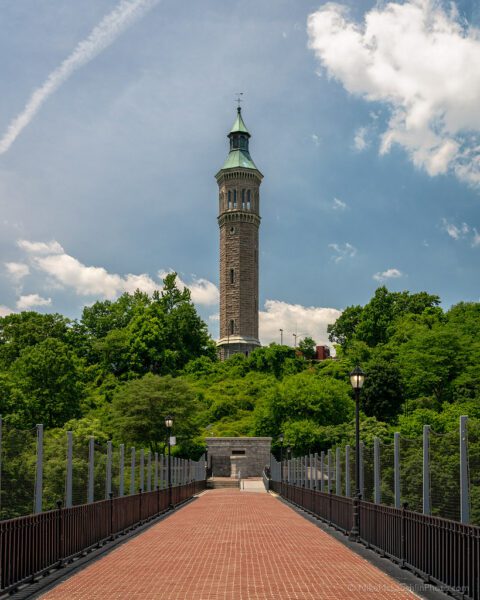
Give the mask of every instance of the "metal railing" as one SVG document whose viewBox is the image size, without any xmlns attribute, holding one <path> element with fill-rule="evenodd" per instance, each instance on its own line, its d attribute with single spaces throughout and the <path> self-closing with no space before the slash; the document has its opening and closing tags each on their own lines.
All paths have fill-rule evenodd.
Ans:
<svg viewBox="0 0 480 600">
<path fill-rule="evenodd" d="M 83 554 L 156 517 L 169 509 L 169 489 L 158 489 L 154 491 L 109 499 L 67 508 L 59 506 L 56 510 L 0 521 L 0 594 L 11 592 L 24 583 L 32 582 L 37 577 L 43 575 Z M 199 480 L 172 487 L 172 504 L 177 505 L 189 499 L 205 488 L 205 480 Z"/>
<path fill-rule="evenodd" d="M 358 503 L 360 522 L 359 541 L 415 573 L 425 580 L 436 584 L 456 597 L 480 600 L 480 527 L 464 524 L 451 520 L 423 514 L 408 510 L 405 505 L 401 509 L 310 489 L 301 485 L 295 485 L 284 482 L 269 480 L 270 489 L 276 492 L 289 501 L 345 533 L 350 534 L 352 529 L 354 504 Z"/>
</svg>

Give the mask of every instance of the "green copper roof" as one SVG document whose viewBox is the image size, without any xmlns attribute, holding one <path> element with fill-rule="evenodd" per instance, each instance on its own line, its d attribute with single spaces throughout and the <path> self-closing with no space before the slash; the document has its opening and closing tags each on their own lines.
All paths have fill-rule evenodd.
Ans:
<svg viewBox="0 0 480 600">
<path fill-rule="evenodd" d="M 240 106 L 237 110 L 237 117 L 233 126 L 229 134 L 234 133 L 245 133 L 249 135 L 250 135 L 246 127 L 241 114 L 241 111 Z"/>
<path fill-rule="evenodd" d="M 256 166 L 250 156 L 249 153 L 238 149 L 231 151 L 228 156 L 222 168 L 223 169 L 227 169 L 239 167 L 258 170 Z"/>
</svg>

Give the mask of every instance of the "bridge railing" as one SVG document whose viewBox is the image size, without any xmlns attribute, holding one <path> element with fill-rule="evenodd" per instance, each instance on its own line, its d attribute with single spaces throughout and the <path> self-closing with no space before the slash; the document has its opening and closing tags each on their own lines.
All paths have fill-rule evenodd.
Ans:
<svg viewBox="0 0 480 600">
<path fill-rule="evenodd" d="M 127 447 L 123 444 L 115 444 L 111 441 L 99 440 L 80 431 L 59 432 L 55 430 L 45 430 L 41 423 L 31 430 L 18 430 L 0 417 L 0 520 L 29 515 L 54 509 L 59 498 L 66 508 L 109 499 L 111 493 L 115 497 L 135 495 L 140 488 L 144 492 L 167 488 L 169 475 L 168 456 L 143 448 Z M 174 489 L 191 481 L 205 479 L 205 456 L 195 461 L 172 456 L 170 464 L 170 480 Z"/>
<path fill-rule="evenodd" d="M 358 501 L 359 521 L 359 534 L 357 540 L 415 573 L 425 580 L 434 583 L 458 598 L 480 600 L 480 527 L 460 523 L 455 521 L 423 514 L 408 510 L 404 507 L 400 509 L 337 495 L 332 492 L 324 492 L 309 488 L 303 484 L 294 485 L 286 482 L 270 480 L 270 489 L 276 492 L 289 501 L 348 535 L 352 535 L 354 504 Z"/>
<path fill-rule="evenodd" d="M 94 549 L 169 510 L 169 489 L 158 489 L 153 491 L 99 501 L 67 508 L 59 506 L 56 510 L 0 521 L 0 594 L 11 592 L 24 583 L 32 582 L 36 578 L 64 565 L 84 553 Z M 172 488 L 172 502 L 176 506 L 187 500 L 206 487 L 204 479 L 190 482 Z"/>
</svg>

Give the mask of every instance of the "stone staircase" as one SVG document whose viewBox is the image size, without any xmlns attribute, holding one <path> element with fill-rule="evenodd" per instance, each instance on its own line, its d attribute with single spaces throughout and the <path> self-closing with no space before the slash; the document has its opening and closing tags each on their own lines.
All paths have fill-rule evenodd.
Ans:
<svg viewBox="0 0 480 600">
<path fill-rule="evenodd" d="M 207 489 L 223 489 L 228 488 L 239 489 L 240 485 L 240 480 L 234 478 L 224 477 L 212 477 L 207 480 Z"/>
</svg>

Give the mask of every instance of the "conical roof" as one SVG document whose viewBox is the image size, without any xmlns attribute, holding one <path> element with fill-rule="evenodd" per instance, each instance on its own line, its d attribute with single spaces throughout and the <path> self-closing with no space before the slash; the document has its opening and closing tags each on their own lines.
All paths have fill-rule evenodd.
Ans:
<svg viewBox="0 0 480 600">
<path fill-rule="evenodd" d="M 250 137 L 250 134 L 247 129 L 242 117 L 241 112 L 241 107 L 237 107 L 237 116 L 235 121 L 230 132 L 230 134 L 237 133 L 242 133 L 246 134 Z"/>
</svg>

